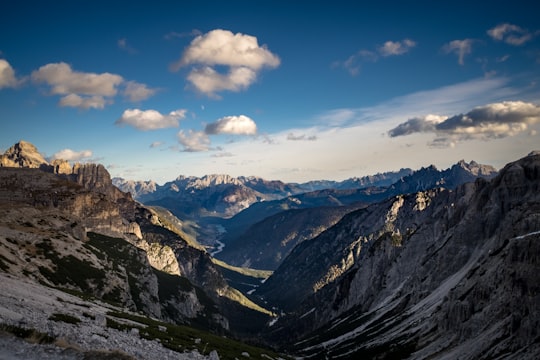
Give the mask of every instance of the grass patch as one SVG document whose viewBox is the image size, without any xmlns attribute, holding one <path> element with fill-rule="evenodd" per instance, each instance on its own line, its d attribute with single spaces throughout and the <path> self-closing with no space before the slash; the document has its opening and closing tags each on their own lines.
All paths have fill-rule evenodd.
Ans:
<svg viewBox="0 0 540 360">
<path fill-rule="evenodd" d="M 4 324 L 0 324 L 0 331 L 11 334 L 19 338 L 21 338 L 33 343 L 42 344 L 49 344 L 54 342 L 55 338 L 48 335 L 48 334 L 40 332 L 34 329 L 29 329 L 11 325 Z"/>
<path fill-rule="evenodd" d="M 252 358 L 269 358 L 274 359 L 287 357 L 278 354 L 271 350 L 264 349 L 240 342 L 233 339 L 215 335 L 210 333 L 186 326 L 171 324 L 132 314 L 121 312 L 109 312 L 107 319 L 107 326 L 124 331 L 128 331 L 133 328 L 137 328 L 141 337 L 150 340 L 158 340 L 166 347 L 175 351 L 190 351 L 194 349 L 198 350 L 202 355 L 207 355 L 214 350 L 218 352 L 220 359 L 240 359 L 245 357 L 241 353 L 248 352 Z M 124 324 L 111 318 L 111 317 L 129 320 L 142 326 Z"/>
<path fill-rule="evenodd" d="M 48 319 L 53 321 L 69 323 L 70 324 L 77 324 L 81 322 L 82 321 L 78 318 L 74 316 L 66 314 L 58 313 L 53 313 Z"/>
<path fill-rule="evenodd" d="M 270 270 L 262 270 L 240 267 L 233 266 L 215 258 L 212 258 L 212 261 L 214 264 L 226 269 L 239 273 L 245 276 L 261 279 L 265 279 L 269 277 L 274 273 Z"/>
</svg>

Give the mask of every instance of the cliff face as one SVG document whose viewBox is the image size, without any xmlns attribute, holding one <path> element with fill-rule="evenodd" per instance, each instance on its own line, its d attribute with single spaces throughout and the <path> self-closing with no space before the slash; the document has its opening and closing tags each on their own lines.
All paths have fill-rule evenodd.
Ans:
<svg viewBox="0 0 540 360">
<path fill-rule="evenodd" d="M 540 156 L 533 154 L 506 166 L 492 181 L 481 180 L 461 186 L 454 190 L 435 190 L 397 197 L 350 214 L 332 228 L 313 240 L 302 243 L 257 292 L 267 300 L 281 306 L 289 313 L 268 329 L 267 336 L 277 342 L 288 344 L 301 355 L 317 358 L 344 356 L 362 356 L 376 358 L 442 358 L 487 359 L 502 356 L 524 359 L 535 359 L 540 353 L 538 334 L 540 294 Z M 293 303 L 289 307 L 278 295 L 279 291 Z"/>
<path fill-rule="evenodd" d="M 0 168 L 0 267 L 3 271 L 19 276 L 25 276 L 52 285 L 70 289 L 102 299 L 117 302 L 134 311 L 140 311 L 150 316 L 179 323 L 201 323 L 211 328 L 228 327 L 227 322 L 219 313 L 215 303 L 183 276 L 192 274 L 180 272 L 177 258 L 171 248 L 157 242 L 149 243 L 144 237 L 135 214 L 130 211 L 137 207 L 129 195 L 106 187 L 107 173 L 93 182 L 85 176 L 99 175 L 101 167 L 84 165 L 89 172 L 82 170 L 77 174 L 80 184 L 54 174 L 27 168 Z M 156 270 L 168 271 L 173 280 L 166 278 Z M 173 312 L 167 307 L 171 302 L 176 306 Z M 106 195 L 115 192 L 117 201 Z M 140 212 L 149 215 L 148 211 L 141 207 Z M 163 291 L 164 286 L 169 288 L 164 296 Z"/>
<path fill-rule="evenodd" d="M 38 151 L 36 147 L 32 144 L 28 142 L 22 140 L 11 147 L 2 155 L 0 155 L 0 167 L 17 167 L 34 168 L 38 168 L 43 165 L 48 165 L 47 161 L 44 158 Z"/>
</svg>

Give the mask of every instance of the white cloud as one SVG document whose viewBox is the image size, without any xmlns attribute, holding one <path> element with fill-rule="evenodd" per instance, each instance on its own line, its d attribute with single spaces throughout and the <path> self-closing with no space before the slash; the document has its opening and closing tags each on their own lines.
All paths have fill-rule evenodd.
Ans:
<svg viewBox="0 0 540 360">
<path fill-rule="evenodd" d="M 522 45 L 532 39 L 533 35 L 527 30 L 515 25 L 507 23 L 503 23 L 487 31 L 488 35 L 494 39 L 494 40 L 503 41 L 508 44 L 516 46 Z"/>
<path fill-rule="evenodd" d="M 0 59 L 0 89 L 5 88 L 14 88 L 18 86 L 20 82 L 16 77 L 14 69 L 11 66 L 8 61 L 4 60 L 5 59 Z"/>
<path fill-rule="evenodd" d="M 124 96 L 128 98 L 132 102 L 137 102 L 145 100 L 154 95 L 158 91 L 155 89 L 150 89 L 147 85 L 133 81 L 127 81 L 125 84 L 125 88 L 123 92 Z"/>
<path fill-rule="evenodd" d="M 186 110 L 182 109 L 170 112 L 168 115 L 164 115 L 155 110 L 126 109 L 120 118 L 116 120 L 115 125 L 129 125 L 135 127 L 136 129 L 144 131 L 175 127 L 179 127 L 179 120 L 185 118 Z"/>
<path fill-rule="evenodd" d="M 59 151 L 52 156 L 52 159 L 60 159 L 70 161 L 82 161 L 80 160 L 91 158 L 93 154 L 94 153 L 90 150 L 75 151 L 67 148 Z"/>
<path fill-rule="evenodd" d="M 454 40 L 444 45 L 442 49 L 445 53 L 455 53 L 458 57 L 458 62 L 460 65 L 464 65 L 464 57 L 472 52 L 472 45 L 475 41 L 472 39 L 465 39 L 463 40 Z"/>
<path fill-rule="evenodd" d="M 63 107 L 74 107 L 82 109 L 88 109 L 92 108 L 99 109 L 103 109 L 108 102 L 103 96 L 82 96 L 75 94 L 70 94 L 65 96 L 60 99 L 59 105 Z"/>
<path fill-rule="evenodd" d="M 409 39 L 405 39 L 402 41 L 388 41 L 378 48 L 379 54 L 384 57 L 389 56 L 401 55 L 406 53 L 412 48 L 416 46 L 416 42 Z"/>
<path fill-rule="evenodd" d="M 450 117 L 432 116 L 420 118 L 412 118 L 392 129 L 388 133 L 390 137 L 395 137 L 423 132 L 434 133 L 437 137 L 432 143 L 433 147 L 455 146 L 457 142 L 476 139 L 488 140 L 514 136 L 527 131 L 529 126 L 540 122 L 540 106 L 522 101 L 506 101 L 477 107 L 465 114 L 461 114 Z"/>
<path fill-rule="evenodd" d="M 189 152 L 193 152 L 208 151 L 210 148 L 210 140 L 208 136 L 205 132 L 201 131 L 197 131 L 189 130 L 187 134 L 182 130 L 178 132 L 177 137 L 180 144 L 184 147 L 184 151 Z"/>
<path fill-rule="evenodd" d="M 210 97 L 219 98 L 215 93 L 225 90 L 236 92 L 248 88 L 256 79 L 257 73 L 252 69 L 244 67 L 231 68 L 227 74 L 221 74 L 212 68 L 207 66 L 199 69 L 193 69 L 190 73 L 187 78 L 196 89 Z"/>
<path fill-rule="evenodd" d="M 59 103 L 60 106 L 75 107 L 83 109 L 95 108 L 96 109 L 103 109 L 105 105 L 114 103 L 113 99 L 118 93 L 120 86 L 125 86 L 123 94 L 129 101 L 136 102 L 144 100 L 155 94 L 157 90 L 148 88 L 146 85 L 133 81 L 125 81 L 122 76 L 106 72 L 101 74 L 86 72 L 74 71 L 69 64 L 62 62 L 47 64 L 32 72 L 31 78 L 36 83 L 44 83 L 51 87 L 51 94 L 58 95 L 63 95 Z"/>
<path fill-rule="evenodd" d="M 227 116 L 219 119 L 215 122 L 206 125 L 205 129 L 205 133 L 210 135 L 217 134 L 225 134 L 248 135 L 255 135 L 257 132 L 257 128 L 256 124 L 252 119 L 247 116 L 243 115 L 237 116 Z"/>
<path fill-rule="evenodd" d="M 112 97 L 117 94 L 117 87 L 124 81 L 121 76 L 109 73 L 104 73 L 100 74 L 80 72 L 72 70 L 70 65 L 62 62 L 60 63 L 51 63 L 43 66 L 32 73 L 32 80 L 39 83 L 45 83 L 51 86 L 51 92 L 54 94 L 64 95 L 71 94 L 78 94 L 104 96 Z"/>
<path fill-rule="evenodd" d="M 171 65 L 171 70 L 176 71 L 185 66 L 194 66 L 187 78 L 197 90 L 209 96 L 215 96 L 215 93 L 223 90 L 236 91 L 245 89 L 255 81 L 258 73 L 263 68 L 274 68 L 280 65 L 280 60 L 278 56 L 269 51 L 265 45 L 260 46 L 256 37 L 240 33 L 234 34 L 230 31 L 217 29 L 202 35 L 197 36 L 184 51 L 180 59 Z M 219 73 L 213 66 L 225 66 L 229 68 L 226 74 Z"/>
</svg>

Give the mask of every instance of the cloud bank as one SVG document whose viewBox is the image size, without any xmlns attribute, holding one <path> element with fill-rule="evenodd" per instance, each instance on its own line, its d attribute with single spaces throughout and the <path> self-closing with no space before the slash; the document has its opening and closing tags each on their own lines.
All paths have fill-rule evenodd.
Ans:
<svg viewBox="0 0 540 360">
<path fill-rule="evenodd" d="M 264 68 L 275 68 L 281 64 L 278 56 L 269 51 L 265 45 L 260 46 L 256 37 L 239 33 L 234 34 L 227 30 L 217 29 L 196 37 L 184 51 L 180 59 L 171 64 L 171 71 L 178 71 L 181 67 L 193 66 L 187 78 L 196 90 L 210 97 L 217 97 L 216 93 L 226 90 L 231 91 L 239 91 L 247 88 L 255 81 L 259 72 Z M 224 74 L 219 72 L 214 68 L 217 66 L 225 66 L 229 70 Z"/>
<path fill-rule="evenodd" d="M 164 115 L 155 110 L 126 109 L 120 118 L 116 120 L 115 124 L 120 126 L 125 125 L 133 126 L 136 129 L 144 131 L 175 127 L 179 127 L 179 121 L 185 118 L 186 113 L 186 109 L 181 109 L 170 112 L 168 115 Z"/>
<path fill-rule="evenodd" d="M 488 140 L 514 136 L 525 131 L 532 125 L 540 122 L 540 106 L 535 104 L 521 101 L 504 101 L 474 108 L 466 114 L 460 114 L 449 117 L 430 115 L 424 117 L 412 118 L 388 131 L 390 138 L 418 133 L 433 133 L 437 136 L 429 146 L 435 147 L 443 147 L 454 146 L 457 142 L 476 139 Z"/>
</svg>

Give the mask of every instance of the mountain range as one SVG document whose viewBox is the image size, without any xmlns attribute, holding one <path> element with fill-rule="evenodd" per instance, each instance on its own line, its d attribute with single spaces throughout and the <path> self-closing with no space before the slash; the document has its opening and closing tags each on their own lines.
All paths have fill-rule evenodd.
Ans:
<svg viewBox="0 0 540 360">
<path fill-rule="evenodd" d="M 538 329 L 540 301 L 540 153 L 534 152 L 496 171 L 493 167 L 461 161 L 443 171 L 432 166 L 413 171 L 408 169 L 342 182 L 323 181 L 306 184 L 290 184 L 257 178 L 211 175 L 201 178 L 181 176 L 165 185 L 112 178 L 101 164 L 71 164 L 60 159 L 49 163 L 32 144 L 20 141 L 0 156 L 0 271 L 21 282 L 74 294 L 91 309 L 96 301 L 107 302 L 116 308 L 94 332 L 112 327 L 129 330 L 133 337 L 159 336 L 161 345 L 179 352 L 183 332 L 167 324 L 187 325 L 231 340 L 209 340 L 204 346 L 191 337 L 195 350 L 223 358 L 274 358 L 291 356 L 314 359 L 335 358 L 419 359 L 444 358 L 479 359 L 509 358 L 536 359 L 540 354 Z M 42 329 L 55 336 L 51 314 L 35 309 L 35 317 L 44 312 L 43 322 L 21 321 L 16 308 L 0 304 L 4 328 L 10 329 L 50 323 Z M 72 311 L 62 317 L 88 317 Z M 268 348 L 260 351 L 245 342 Z M 208 248 L 212 239 L 220 248 Z M 138 349 L 132 356 L 145 358 Z M 132 318 L 129 323 L 117 316 Z"/>
</svg>

